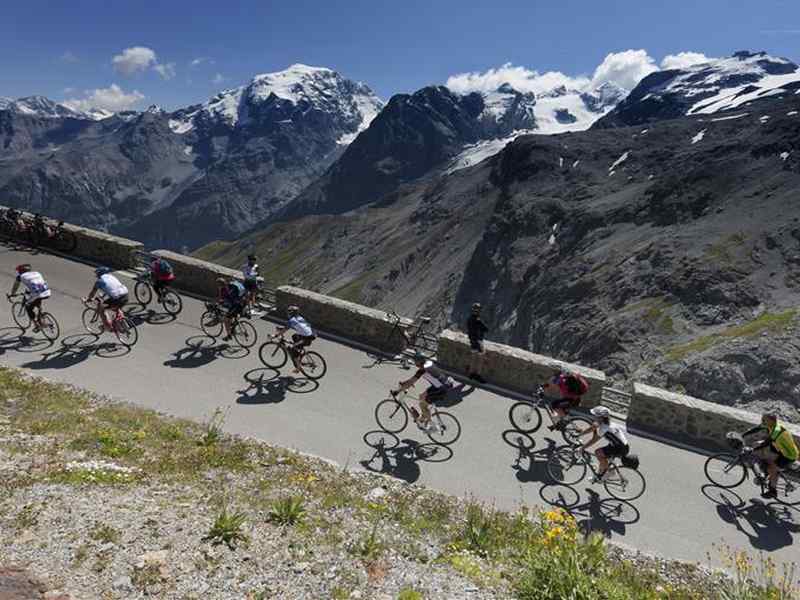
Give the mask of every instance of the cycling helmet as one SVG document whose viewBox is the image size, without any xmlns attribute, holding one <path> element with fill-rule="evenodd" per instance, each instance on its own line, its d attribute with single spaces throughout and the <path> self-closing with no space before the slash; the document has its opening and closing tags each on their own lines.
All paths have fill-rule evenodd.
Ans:
<svg viewBox="0 0 800 600">
<path fill-rule="evenodd" d="M 475 313 L 480 312 L 481 308 L 482 308 L 480 303 L 476 302 L 472 304 L 472 312 Z"/>
<path fill-rule="evenodd" d="M 287 309 L 287 314 L 290 316 L 297 315 L 300 311 L 299 307 L 295 305 L 290 305 Z"/>
<path fill-rule="evenodd" d="M 227 280 L 223 277 L 219 277 L 215 280 L 217 284 L 227 284 Z"/>
<path fill-rule="evenodd" d="M 111 269 L 107 267 L 97 267 L 95 270 L 95 276 L 100 277 L 111 272 Z"/>
<path fill-rule="evenodd" d="M 253 261 L 254 263 L 257 259 L 257 258 L 255 254 L 251 254 L 247 256 L 248 261 Z"/>
<path fill-rule="evenodd" d="M 594 416 L 602 418 L 610 418 L 610 410 L 603 406 L 598 406 L 591 409 L 590 413 Z"/>
<path fill-rule="evenodd" d="M 29 264 L 21 264 L 16 267 L 16 273 L 21 274 L 31 270 L 31 265 Z"/>
<path fill-rule="evenodd" d="M 420 352 L 415 352 L 413 359 L 416 364 L 420 364 L 425 362 L 426 361 L 426 357 Z"/>
</svg>

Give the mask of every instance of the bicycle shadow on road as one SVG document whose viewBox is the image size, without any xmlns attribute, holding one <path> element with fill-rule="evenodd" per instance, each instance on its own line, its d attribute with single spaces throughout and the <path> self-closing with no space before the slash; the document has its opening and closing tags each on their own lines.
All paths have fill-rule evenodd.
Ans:
<svg viewBox="0 0 800 600">
<path fill-rule="evenodd" d="M 177 317 L 166 312 L 157 312 L 146 306 L 139 304 L 128 304 L 123 311 L 127 317 L 131 319 L 137 326 L 143 323 L 155 325 L 168 324 L 174 322 Z"/>
<path fill-rule="evenodd" d="M 26 332 L 17 327 L 8 327 L 6 328 L 0 328 L 0 356 L 8 351 L 13 351 L 27 353 L 31 353 L 41 351 L 53 346 L 55 343 L 45 338 L 36 338 L 26 335 Z"/>
<path fill-rule="evenodd" d="M 400 439 L 397 435 L 380 430 L 366 432 L 362 439 L 367 446 L 373 449 L 374 453 L 370 458 L 360 461 L 361 466 L 368 471 L 384 474 L 413 484 L 419 479 L 421 472 L 420 463 L 440 463 L 449 461 L 453 456 L 453 450 L 447 446 L 431 443 L 421 444 L 415 440 L 407 439 Z"/>
<path fill-rule="evenodd" d="M 164 361 L 163 364 L 167 367 L 188 369 L 201 367 L 207 365 L 220 357 L 230 359 L 237 359 L 244 358 L 250 354 L 249 349 L 236 346 L 231 346 L 225 343 L 217 344 L 217 340 L 205 335 L 197 335 L 186 338 L 184 347 L 171 354 L 174 358 Z"/>
<path fill-rule="evenodd" d="M 279 371 L 271 368 L 256 368 L 245 373 L 244 378 L 248 384 L 247 388 L 236 391 L 239 395 L 235 401 L 239 404 L 251 405 L 258 404 L 274 404 L 282 402 L 286 399 L 287 392 L 298 394 L 310 393 L 319 388 L 319 382 L 305 378 L 297 378 L 290 376 L 281 376 Z"/>
<path fill-rule="evenodd" d="M 50 352 L 43 353 L 41 359 L 24 363 L 21 367 L 33 369 L 66 369 L 85 361 L 92 355 L 102 358 L 118 358 L 131 353 L 131 348 L 112 342 L 99 342 L 99 336 L 87 333 L 82 333 L 62 338 L 60 345 Z"/>
<path fill-rule="evenodd" d="M 536 442 L 533 437 L 526 433 L 513 429 L 509 429 L 502 432 L 501 437 L 506 444 L 517 451 L 517 455 L 511 467 L 516 473 L 516 477 L 521 483 L 540 482 L 546 482 L 548 478 L 546 467 L 548 458 L 556 446 L 555 441 L 546 437 L 547 446 L 536 451 Z M 527 466 L 522 465 L 527 461 Z"/>
<path fill-rule="evenodd" d="M 586 488 L 588 499 L 581 503 L 581 493 L 573 486 L 560 483 L 551 482 L 541 487 L 539 494 L 541 499 L 547 504 L 563 509 L 575 519 L 580 531 L 586 536 L 592 533 L 599 533 L 608 538 L 615 534 L 623 537 L 627 531 L 627 526 L 637 523 L 640 519 L 640 512 L 632 503 L 610 497 L 601 498 L 599 494 L 592 489 Z"/>
<path fill-rule="evenodd" d="M 706 484 L 701 487 L 702 494 L 714 503 L 717 513 L 721 520 L 732 525 L 747 538 L 753 548 L 766 551 L 774 551 L 794 544 L 792 534 L 800 533 L 800 509 L 775 502 L 766 503 L 760 499 L 752 498 L 748 504 L 733 490 L 719 487 L 712 484 Z M 742 522 L 745 521 L 751 531 L 746 530 Z"/>
<path fill-rule="evenodd" d="M 476 391 L 476 387 L 465 383 L 461 382 L 448 390 L 444 400 L 437 402 L 437 407 L 446 408 L 458 405 L 468 396 Z"/>
</svg>

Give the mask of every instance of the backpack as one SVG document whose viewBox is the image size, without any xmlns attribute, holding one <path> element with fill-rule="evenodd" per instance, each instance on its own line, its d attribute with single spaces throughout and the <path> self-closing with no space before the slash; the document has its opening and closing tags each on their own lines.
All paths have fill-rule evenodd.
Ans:
<svg viewBox="0 0 800 600">
<path fill-rule="evenodd" d="M 158 260 L 158 272 L 164 275 L 173 275 L 173 269 L 170 263 L 163 259 Z"/>
<path fill-rule="evenodd" d="M 566 376 L 566 385 L 568 390 L 572 393 L 579 396 L 585 395 L 589 390 L 589 385 L 585 378 L 576 373 L 571 373 Z"/>
<path fill-rule="evenodd" d="M 239 281 L 232 281 L 229 286 L 230 293 L 231 297 L 236 299 L 240 299 L 245 296 L 246 291 L 244 285 Z"/>
</svg>

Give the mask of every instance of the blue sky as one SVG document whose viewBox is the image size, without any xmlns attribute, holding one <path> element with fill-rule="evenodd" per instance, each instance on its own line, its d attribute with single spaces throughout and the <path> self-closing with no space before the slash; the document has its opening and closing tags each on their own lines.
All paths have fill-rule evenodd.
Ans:
<svg viewBox="0 0 800 600">
<path fill-rule="evenodd" d="M 149 2 L 145 0 L 32 0 L 4 3 L 0 25 L 0 96 L 46 95 L 57 100 L 89 98 L 142 108 L 151 103 L 173 108 L 203 101 L 222 88 L 240 85 L 258 73 L 280 70 L 295 62 L 334 68 L 346 76 L 369 84 L 384 100 L 398 92 L 410 92 L 430 83 L 443 83 L 453 74 L 483 71 L 509 63 L 541 72 L 556 70 L 571 76 L 591 75 L 609 53 L 642 48 L 658 64 L 667 55 L 690 51 L 721 57 L 740 49 L 764 50 L 800 62 L 800 0 L 686 0 L 523 1 L 415 0 L 265 1 L 209 0 Z"/>
</svg>

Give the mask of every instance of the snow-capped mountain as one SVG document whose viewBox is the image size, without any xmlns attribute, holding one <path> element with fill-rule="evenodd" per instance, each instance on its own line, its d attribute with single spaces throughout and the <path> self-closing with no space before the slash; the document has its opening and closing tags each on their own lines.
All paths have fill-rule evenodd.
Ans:
<svg viewBox="0 0 800 600">
<path fill-rule="evenodd" d="M 92 109 L 88 111 L 76 110 L 64 104 L 55 102 L 43 96 L 31 96 L 16 99 L 1 97 L 0 102 L 0 111 L 9 111 L 17 114 L 48 119 L 63 118 L 70 118 L 94 120 L 100 120 L 111 117 L 113 113 L 100 109 Z"/>
<path fill-rule="evenodd" d="M 184 134 L 196 129 L 219 126 L 229 128 L 276 124 L 288 125 L 298 121 L 316 120 L 319 125 L 341 129 L 340 144 L 350 143 L 360 131 L 365 129 L 383 107 L 383 102 L 364 84 L 348 80 L 335 71 L 325 68 L 295 64 L 283 71 L 258 75 L 246 85 L 222 91 L 204 104 L 177 111 L 170 119 L 170 127 L 175 133 Z"/>
<path fill-rule="evenodd" d="M 679 117 L 685 115 L 711 114 L 720 111 L 740 108 L 757 99 L 772 96 L 788 95 L 800 92 L 800 67 L 787 59 L 773 57 L 763 52 L 741 51 L 730 57 L 719 59 L 677 70 L 667 70 L 654 73 L 643 79 L 623 102 L 597 123 L 597 127 L 610 127 L 643 124 L 652 121 Z"/>
</svg>

